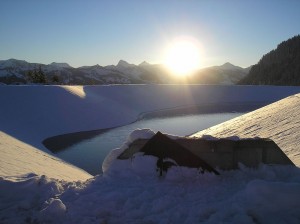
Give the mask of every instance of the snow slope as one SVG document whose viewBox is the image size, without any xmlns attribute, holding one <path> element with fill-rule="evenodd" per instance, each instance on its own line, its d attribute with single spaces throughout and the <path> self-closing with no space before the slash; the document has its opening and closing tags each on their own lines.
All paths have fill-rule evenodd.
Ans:
<svg viewBox="0 0 300 224">
<path fill-rule="evenodd" d="M 278 144 L 278 145 L 298 167 L 300 164 L 300 113 L 299 115 L 300 107 L 300 94 L 297 94 L 284 99 L 267 106 L 259 109 L 252 112 L 215 126 L 192 135 L 194 137 L 200 137 L 203 135 L 211 135 L 215 137 L 219 137 L 238 136 L 244 138 L 250 138 L 254 137 L 269 138 Z"/>
<path fill-rule="evenodd" d="M 0 176 L 8 180 L 16 181 L 23 178 L 21 176 L 26 176 L 34 173 L 38 175 L 45 175 L 50 178 L 62 179 L 68 181 L 81 180 L 85 180 L 92 177 L 91 175 L 80 169 L 69 164 L 67 164 L 63 161 L 42 151 L 20 141 L 0 131 Z"/>
</svg>

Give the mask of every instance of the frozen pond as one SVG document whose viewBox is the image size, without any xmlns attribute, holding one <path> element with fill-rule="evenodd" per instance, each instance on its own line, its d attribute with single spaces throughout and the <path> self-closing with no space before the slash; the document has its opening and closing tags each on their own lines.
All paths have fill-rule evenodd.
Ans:
<svg viewBox="0 0 300 224">
<path fill-rule="evenodd" d="M 121 146 L 131 132 L 136 129 L 148 128 L 153 130 L 176 135 L 185 136 L 207 128 L 244 114 L 245 113 L 214 113 L 210 114 L 190 114 L 167 117 L 160 117 L 143 119 L 131 124 L 117 128 L 111 129 L 88 140 L 84 140 L 61 151 L 57 152 L 56 156 L 76 166 L 81 168 L 94 175 L 99 174 L 102 172 L 101 166 L 104 159 L 111 150 Z"/>
</svg>

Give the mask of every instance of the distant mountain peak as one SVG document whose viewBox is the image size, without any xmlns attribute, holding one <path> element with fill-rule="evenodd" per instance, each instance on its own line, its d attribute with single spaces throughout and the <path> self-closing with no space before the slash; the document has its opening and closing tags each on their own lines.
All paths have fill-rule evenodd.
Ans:
<svg viewBox="0 0 300 224">
<path fill-rule="evenodd" d="M 123 60 L 120 60 L 117 65 L 116 67 L 123 68 L 128 68 L 136 66 L 134 64 L 130 64 L 127 62 Z"/>
<path fill-rule="evenodd" d="M 5 60 L 1 60 L 0 62 L 0 66 L 3 67 L 25 67 L 29 64 L 28 62 L 24 60 L 20 60 L 12 58 L 11 59 Z"/>
<path fill-rule="evenodd" d="M 120 60 L 117 65 L 118 67 L 123 66 L 121 67 L 126 67 L 130 65 L 129 63 L 124 60 Z"/>
<path fill-rule="evenodd" d="M 141 66 L 147 66 L 151 65 L 151 64 L 145 61 L 143 61 L 143 62 L 138 65 Z"/>
<path fill-rule="evenodd" d="M 25 60 L 21 60 L 12 58 L 11 58 L 6 61 L 13 62 L 27 62 Z"/>
<path fill-rule="evenodd" d="M 229 62 L 227 62 L 222 65 L 223 66 L 235 66 Z"/>
<path fill-rule="evenodd" d="M 61 63 L 53 62 L 49 65 L 52 66 L 63 68 L 71 68 L 71 66 L 67 63 Z"/>
<path fill-rule="evenodd" d="M 225 70 L 240 70 L 244 69 L 238 66 L 236 66 L 228 62 L 224 63 L 223 65 L 219 66 L 218 67 Z"/>
</svg>

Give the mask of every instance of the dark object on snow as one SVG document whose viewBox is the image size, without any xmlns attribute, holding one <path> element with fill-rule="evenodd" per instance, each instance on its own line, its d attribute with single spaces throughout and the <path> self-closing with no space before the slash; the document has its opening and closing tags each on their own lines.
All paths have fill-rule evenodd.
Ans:
<svg viewBox="0 0 300 224">
<path fill-rule="evenodd" d="M 259 138 L 251 139 L 238 139 L 240 140 L 226 139 L 211 140 L 203 139 L 195 139 L 184 138 L 175 140 L 180 144 L 189 150 L 193 153 L 199 156 L 204 160 L 214 167 L 217 167 L 221 169 L 226 170 L 238 169 L 240 164 L 253 168 L 257 167 L 261 164 L 276 165 L 294 165 L 292 161 L 288 157 L 279 147 L 275 142 L 270 139 Z"/>
<path fill-rule="evenodd" d="M 215 173 L 216 175 L 220 174 L 212 167 L 198 156 L 194 154 L 184 147 L 176 142 L 176 141 L 171 139 L 164 135 L 160 132 L 156 132 L 158 133 L 150 139 L 139 151 L 144 153 L 146 155 L 150 155 L 158 157 L 157 165 L 160 170 L 160 174 L 162 175 L 162 170 L 166 171 L 172 164 L 168 161 L 164 162 L 164 159 L 168 158 L 175 161 L 178 166 L 182 166 L 196 168 L 201 168 L 202 172 L 207 171 Z"/>
<path fill-rule="evenodd" d="M 290 165 L 294 166 L 293 162 L 289 159 L 287 155 L 277 146 L 275 142 L 269 139 L 258 138 L 252 139 L 241 139 L 237 140 L 231 139 L 219 139 L 211 140 L 198 138 L 180 138 L 173 140 L 159 132 L 153 138 L 149 139 L 139 139 L 135 141 L 125 150 L 118 157 L 118 159 L 128 159 L 138 152 L 144 152 L 145 155 L 152 155 L 158 157 L 157 165 L 161 172 L 166 171 L 170 167 L 174 165 L 200 168 L 217 174 L 216 168 L 224 170 L 239 169 L 239 163 L 243 164 L 248 167 L 257 167 L 261 164 L 276 165 Z M 176 164 L 170 161 L 176 162 Z"/>
</svg>

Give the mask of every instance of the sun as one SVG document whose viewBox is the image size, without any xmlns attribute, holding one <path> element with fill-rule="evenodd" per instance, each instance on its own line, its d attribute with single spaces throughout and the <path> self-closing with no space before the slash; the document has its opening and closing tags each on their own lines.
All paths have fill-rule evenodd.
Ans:
<svg viewBox="0 0 300 224">
<path fill-rule="evenodd" d="M 165 61 L 166 66 L 170 69 L 173 74 L 180 76 L 184 76 L 190 74 L 194 71 L 200 68 L 200 51 L 198 45 L 192 42 L 194 41 L 186 40 L 178 40 L 170 44 L 170 45 L 167 50 Z"/>
</svg>

